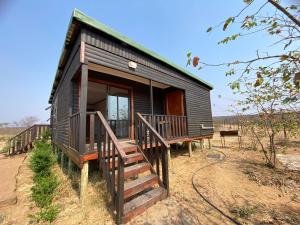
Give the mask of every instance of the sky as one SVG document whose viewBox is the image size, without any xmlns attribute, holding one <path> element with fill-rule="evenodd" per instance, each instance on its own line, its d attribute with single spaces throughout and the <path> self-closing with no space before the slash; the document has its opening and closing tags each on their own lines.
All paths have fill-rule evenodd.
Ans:
<svg viewBox="0 0 300 225">
<path fill-rule="evenodd" d="M 57 67 L 66 32 L 73 9 L 77 8 L 86 14 L 98 20 L 182 67 L 186 67 L 186 54 L 190 51 L 199 56 L 201 60 L 211 63 L 216 63 L 249 58 L 255 54 L 256 49 L 260 49 L 271 43 L 266 34 L 261 34 L 248 38 L 243 38 L 229 45 L 218 45 L 217 42 L 230 34 L 238 31 L 237 27 L 230 28 L 227 34 L 220 30 L 209 33 L 205 32 L 209 26 L 218 24 L 228 17 L 236 14 L 245 6 L 242 0 L 221 1 L 217 0 L 187 0 L 183 1 L 177 0 L 132 0 L 128 1 L 114 0 L 107 1 L 93 0 L 53 0 L 49 1 L 31 0 L 0 0 L 0 28 L 1 32 L 0 39 L 0 123 L 18 121 L 27 116 L 36 116 L 44 123 L 49 117 L 49 111 L 44 110 L 49 106 L 48 101 L 53 81 Z M 229 115 L 228 107 L 236 99 L 228 85 L 232 78 L 225 77 L 224 72 L 226 68 L 211 67 L 200 70 L 191 67 L 185 68 L 212 84 L 214 88 L 211 94 L 213 116 Z"/>
</svg>

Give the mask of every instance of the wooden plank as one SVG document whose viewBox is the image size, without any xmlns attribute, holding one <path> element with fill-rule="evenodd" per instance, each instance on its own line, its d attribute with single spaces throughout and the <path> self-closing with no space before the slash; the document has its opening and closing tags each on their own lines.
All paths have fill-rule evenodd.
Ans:
<svg viewBox="0 0 300 225">
<path fill-rule="evenodd" d="M 132 181 L 126 182 L 124 186 L 124 198 L 126 199 L 144 190 L 149 188 L 158 183 L 158 176 L 154 174 L 149 174 L 149 175 L 142 177 Z"/>
<path fill-rule="evenodd" d="M 145 210 L 158 201 L 166 197 L 166 193 L 164 189 L 160 187 L 158 187 L 132 200 L 128 202 L 124 205 L 124 213 L 123 222 L 125 223 L 135 216 L 136 216 L 144 212 Z"/>
</svg>

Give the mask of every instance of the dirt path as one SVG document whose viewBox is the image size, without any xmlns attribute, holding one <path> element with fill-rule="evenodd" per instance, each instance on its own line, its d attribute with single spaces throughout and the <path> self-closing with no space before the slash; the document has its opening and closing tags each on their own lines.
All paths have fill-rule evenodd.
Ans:
<svg viewBox="0 0 300 225">
<path fill-rule="evenodd" d="M 2 203 L 0 207 L 0 224 L 7 225 L 24 225 L 29 224 L 29 214 L 32 213 L 34 206 L 32 202 L 30 202 L 30 189 L 32 185 L 32 173 L 28 165 L 28 159 L 25 154 L 9 157 L 5 157 L 0 159 L 0 196 Z"/>
<path fill-rule="evenodd" d="M 24 159 L 24 155 L 18 155 L 14 157 L 6 157 L 3 155 L 1 155 L 0 160 L 0 207 L 4 207 L 10 205 L 15 204 L 17 200 L 16 191 L 15 193 L 16 185 L 16 176 L 18 172 L 19 168 L 22 163 Z"/>
</svg>

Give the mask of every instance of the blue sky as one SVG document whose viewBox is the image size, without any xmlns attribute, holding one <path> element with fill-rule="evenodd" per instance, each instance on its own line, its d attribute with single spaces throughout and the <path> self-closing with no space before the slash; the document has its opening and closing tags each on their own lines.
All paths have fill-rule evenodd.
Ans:
<svg viewBox="0 0 300 225">
<path fill-rule="evenodd" d="M 207 62 L 215 63 L 238 59 L 246 59 L 254 55 L 256 50 L 268 45 L 268 39 L 264 33 L 245 39 L 241 39 L 230 45 L 221 46 L 216 43 L 231 32 L 238 31 L 234 27 L 227 33 L 217 31 L 210 33 L 206 33 L 207 28 L 220 22 L 232 15 L 236 14 L 244 5 L 243 0 L 226 1 L 212 0 L 208 1 L 202 0 L 187 0 L 183 1 L 165 0 L 153 0 L 149 1 L 133 0 L 128 1 L 68 0 L 35 1 L 31 0 L 5 0 L 0 2 L 0 28 L 1 32 L 0 47 L 0 80 L 1 84 L 0 93 L 0 122 L 8 122 L 17 121 L 26 116 L 35 115 L 45 122 L 50 116 L 45 110 L 48 105 L 48 100 L 68 24 L 73 9 L 76 8 L 106 24 L 116 30 L 183 67 L 186 65 L 186 52 L 191 51 Z M 207 68 L 201 71 L 191 68 L 186 68 L 215 86 L 211 96 L 213 115 L 226 115 L 228 107 L 233 101 L 235 97 L 227 85 L 230 79 L 225 77 L 223 68 Z"/>
</svg>

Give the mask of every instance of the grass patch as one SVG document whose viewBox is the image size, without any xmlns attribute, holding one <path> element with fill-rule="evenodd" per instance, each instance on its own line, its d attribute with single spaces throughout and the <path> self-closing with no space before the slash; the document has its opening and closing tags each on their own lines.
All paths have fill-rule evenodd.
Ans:
<svg viewBox="0 0 300 225">
<path fill-rule="evenodd" d="M 231 213 L 237 217 L 241 218 L 246 219 L 250 218 L 252 215 L 256 213 L 256 208 L 254 207 L 243 206 L 239 207 L 240 206 L 235 206 L 230 209 L 230 213 Z"/>
<path fill-rule="evenodd" d="M 46 221 L 51 223 L 56 219 L 58 215 L 60 210 L 58 205 L 50 205 L 50 206 L 43 208 L 37 213 L 35 215 L 31 216 L 34 221 L 38 223 L 40 222 L 44 222 Z"/>
<path fill-rule="evenodd" d="M 55 158 L 52 151 L 52 147 L 50 143 L 48 143 L 49 135 L 44 135 L 42 139 L 34 142 L 34 148 L 33 153 L 30 159 L 30 166 L 34 174 L 33 178 L 34 184 L 31 190 L 32 191 L 31 195 L 33 200 L 40 209 L 41 210 L 34 215 L 30 215 L 32 219 L 37 222 L 48 222 L 52 223 L 56 218 L 59 213 L 59 207 L 52 204 L 56 189 L 58 187 L 59 183 L 57 176 L 53 173 L 53 167 L 55 163 Z"/>
</svg>

